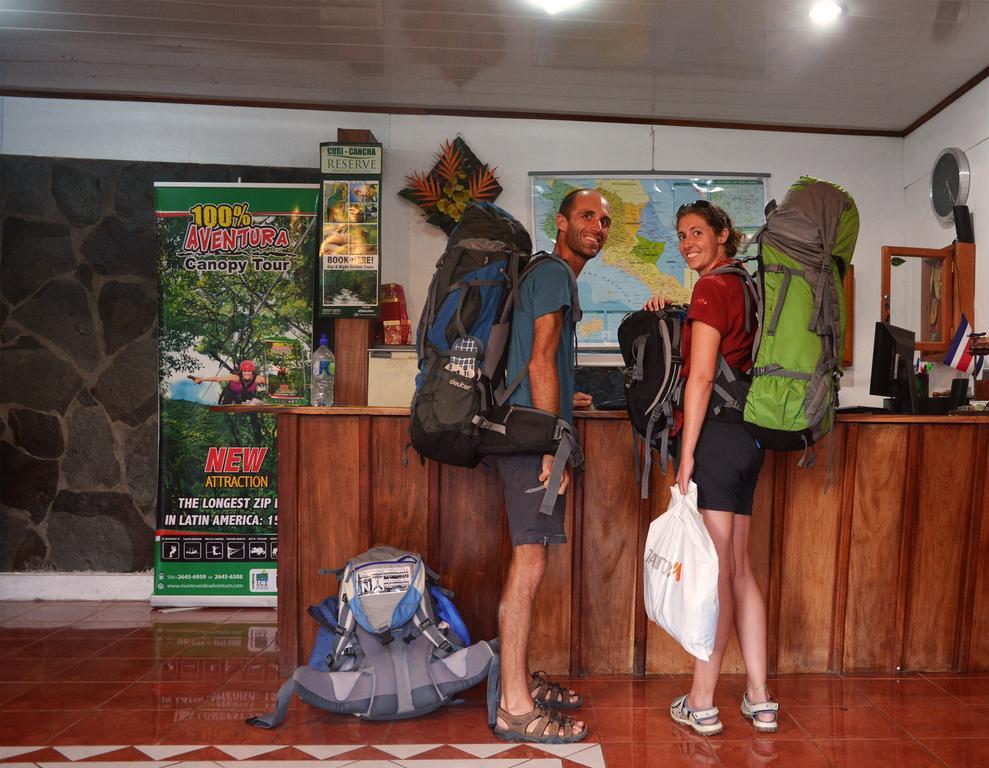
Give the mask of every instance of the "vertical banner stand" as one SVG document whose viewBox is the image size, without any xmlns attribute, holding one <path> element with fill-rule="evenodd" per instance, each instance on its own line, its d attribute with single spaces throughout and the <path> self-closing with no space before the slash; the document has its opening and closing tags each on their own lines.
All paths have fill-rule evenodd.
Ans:
<svg viewBox="0 0 989 768">
<path fill-rule="evenodd" d="M 318 240 L 318 184 L 203 184 L 158 182 L 155 186 L 160 302 L 159 343 L 160 445 L 153 606 L 275 606 L 277 593 L 278 521 L 275 417 L 249 405 L 305 403 L 305 369 L 299 362 L 308 358 L 312 318 L 312 262 Z"/>
</svg>

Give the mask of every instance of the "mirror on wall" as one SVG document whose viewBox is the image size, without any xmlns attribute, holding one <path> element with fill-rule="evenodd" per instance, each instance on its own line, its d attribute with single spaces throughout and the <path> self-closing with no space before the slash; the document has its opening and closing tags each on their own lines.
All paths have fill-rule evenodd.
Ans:
<svg viewBox="0 0 989 768">
<path fill-rule="evenodd" d="M 914 248 L 901 246 L 883 246 L 882 251 L 882 289 L 880 315 L 882 321 L 913 331 L 916 340 L 915 348 L 923 353 L 942 353 L 947 350 L 963 312 L 974 328 L 974 288 L 975 244 L 958 242 L 941 249 Z"/>
<path fill-rule="evenodd" d="M 912 331 L 916 340 L 915 348 L 923 352 L 941 352 L 946 351 L 953 332 L 953 301 L 952 288 L 953 248 L 927 249 L 887 246 L 882 249 L 882 300 L 881 317 L 884 322 Z"/>
</svg>

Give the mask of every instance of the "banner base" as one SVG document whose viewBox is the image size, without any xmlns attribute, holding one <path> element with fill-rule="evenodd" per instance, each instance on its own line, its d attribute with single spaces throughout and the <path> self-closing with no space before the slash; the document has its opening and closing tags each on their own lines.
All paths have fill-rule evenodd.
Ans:
<svg viewBox="0 0 989 768">
<path fill-rule="evenodd" d="M 277 596 L 258 597 L 250 596 L 210 596 L 206 595 L 170 596 L 152 595 L 150 599 L 150 606 L 157 608 L 173 607 L 180 608 L 209 607 L 236 607 L 277 608 Z"/>
</svg>

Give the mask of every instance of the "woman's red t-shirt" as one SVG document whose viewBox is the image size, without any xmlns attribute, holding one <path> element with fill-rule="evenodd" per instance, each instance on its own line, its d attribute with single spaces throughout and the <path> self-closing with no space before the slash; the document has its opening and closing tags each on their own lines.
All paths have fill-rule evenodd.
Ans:
<svg viewBox="0 0 989 768">
<path fill-rule="evenodd" d="M 751 319 L 749 332 L 745 332 L 745 286 L 740 278 L 733 274 L 709 274 L 698 280 L 693 289 L 686 322 L 682 330 L 681 351 L 684 361 L 680 375 L 684 380 L 689 376 L 692 327 L 694 321 L 700 321 L 716 329 L 721 335 L 719 351 L 730 367 L 747 371 L 753 366 L 752 349 L 757 327 L 756 309 L 753 300 L 749 302 Z M 683 412 L 677 408 L 675 413 L 673 434 L 679 433 L 683 423 Z"/>
<path fill-rule="evenodd" d="M 689 375 L 692 328 L 693 321 L 700 321 L 716 329 L 721 335 L 719 351 L 731 367 L 747 371 L 752 367 L 752 346 L 756 332 L 756 316 L 754 302 L 749 301 L 751 318 L 749 333 L 745 329 L 745 286 L 738 276 L 731 274 L 709 274 L 698 280 L 694 287 L 683 333 L 681 349 L 684 360 L 681 377 L 685 378 Z"/>
</svg>

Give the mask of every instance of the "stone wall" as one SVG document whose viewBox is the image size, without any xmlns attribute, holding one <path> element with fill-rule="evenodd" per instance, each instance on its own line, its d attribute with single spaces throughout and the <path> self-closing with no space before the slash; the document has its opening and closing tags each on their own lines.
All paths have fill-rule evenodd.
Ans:
<svg viewBox="0 0 989 768">
<path fill-rule="evenodd" d="M 66 159 L 0 155 L 0 571 L 139 571 L 152 567 L 157 488 L 158 404 L 157 319 L 153 181 L 226 182 L 315 182 L 317 170 Z"/>
</svg>

